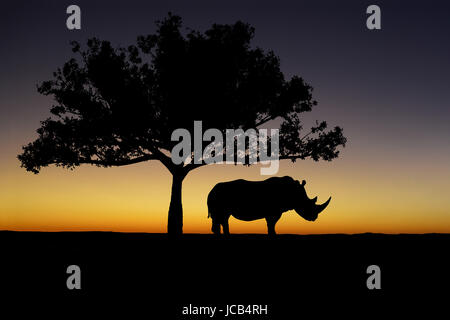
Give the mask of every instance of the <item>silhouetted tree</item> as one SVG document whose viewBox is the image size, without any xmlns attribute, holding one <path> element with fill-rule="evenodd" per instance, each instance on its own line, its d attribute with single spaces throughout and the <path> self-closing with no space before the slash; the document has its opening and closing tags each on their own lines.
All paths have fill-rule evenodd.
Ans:
<svg viewBox="0 0 450 320">
<path fill-rule="evenodd" d="M 23 168 L 37 174 L 42 167 L 52 164 L 72 169 L 82 164 L 90 164 L 103 167 L 128 165 L 149 160 L 158 160 L 169 170 L 173 177 L 168 220 L 168 234 L 182 234 L 182 181 L 191 170 L 203 165 L 194 163 L 175 165 L 170 159 L 170 151 L 177 142 L 171 141 L 171 133 L 178 128 L 193 130 L 193 120 L 203 120 L 203 128 L 234 129 L 256 128 L 274 119 L 280 119 L 280 159 L 303 159 L 308 158 L 330 160 L 338 156 L 337 146 L 345 145 L 346 140 L 339 126 L 326 132 L 326 122 L 319 123 L 304 135 L 300 134 L 302 127 L 298 114 L 310 111 L 316 103 L 312 98 L 312 88 L 296 75 L 287 81 L 280 69 L 279 59 L 273 52 L 249 47 L 255 30 L 241 21 L 231 25 L 214 25 L 204 33 L 190 30 L 181 32 L 181 17 L 169 14 L 164 20 L 157 22 L 156 34 L 138 37 L 137 44 L 124 48 L 114 48 L 109 41 L 101 41 L 95 38 L 87 41 L 87 48 L 83 49 L 77 41 L 72 43 L 73 51 L 80 58 L 71 59 L 55 72 L 53 80 L 45 81 L 38 86 L 39 93 L 52 96 L 56 102 L 49 111 L 54 115 L 41 122 L 38 132 L 39 136 L 35 141 L 23 147 L 23 153 L 18 156 Z"/>
</svg>

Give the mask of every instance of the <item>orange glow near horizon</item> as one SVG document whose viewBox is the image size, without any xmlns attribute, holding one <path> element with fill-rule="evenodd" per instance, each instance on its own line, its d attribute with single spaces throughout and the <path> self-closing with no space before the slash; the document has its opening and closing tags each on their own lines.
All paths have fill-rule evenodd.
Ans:
<svg viewBox="0 0 450 320">
<path fill-rule="evenodd" d="M 44 169 L 36 176 L 19 167 L 18 161 L 10 159 L 1 163 L 2 178 L 0 185 L 0 230 L 42 231 L 89 231 L 146 232 L 165 233 L 171 186 L 171 175 L 159 162 L 150 162 L 119 168 L 102 168 L 83 166 L 72 171 L 52 166 Z M 386 233 L 426 233 L 433 232 L 450 233 L 450 200 L 446 193 L 450 188 L 450 178 L 447 171 L 440 171 L 439 165 L 420 171 L 406 165 L 388 167 L 380 161 L 378 168 L 361 156 L 349 163 L 345 156 L 332 162 L 299 161 L 295 163 L 281 161 L 278 176 L 287 175 L 307 181 L 306 189 L 310 197 L 318 196 L 319 202 L 324 202 L 330 195 L 334 198 L 324 213 L 314 222 L 305 221 L 293 211 L 284 213 L 276 227 L 277 233 L 308 234 L 381 232 Z M 207 218 L 206 196 L 216 183 L 241 178 L 249 180 L 260 180 L 268 178 L 259 174 L 259 166 L 247 167 L 228 165 L 211 165 L 195 170 L 188 175 L 183 184 L 184 233 L 211 233 L 211 220 Z M 265 220 L 246 222 L 230 218 L 230 233 L 266 233 Z M 249 199 L 249 201 L 270 201 L 270 199 Z"/>
</svg>

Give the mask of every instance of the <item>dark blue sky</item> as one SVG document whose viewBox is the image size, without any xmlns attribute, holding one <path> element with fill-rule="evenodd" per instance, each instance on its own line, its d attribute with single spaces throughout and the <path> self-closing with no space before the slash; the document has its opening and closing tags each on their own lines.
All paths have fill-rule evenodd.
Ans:
<svg viewBox="0 0 450 320">
<path fill-rule="evenodd" d="M 39 96 L 35 88 L 38 82 L 51 78 L 51 73 L 71 56 L 69 42 L 74 39 L 83 42 L 88 38 L 94 36 L 109 40 L 118 45 L 132 44 L 138 35 L 154 32 L 154 21 L 163 17 L 170 11 L 183 17 L 185 26 L 202 30 L 214 23 L 232 23 L 239 19 L 248 22 L 256 28 L 255 45 L 274 50 L 281 58 L 282 68 L 288 78 L 297 73 L 313 86 L 319 105 L 307 118 L 328 120 L 330 124 L 342 124 L 349 139 L 349 145 L 374 148 L 386 153 L 402 150 L 409 152 L 439 148 L 445 155 L 449 154 L 450 86 L 450 45 L 448 39 L 450 28 L 450 9 L 447 1 L 394 1 L 322 1 L 295 1 L 45 1 L 16 1 L 3 5 L 0 32 L 2 41 L 1 60 L 0 127 L 3 143 L 25 144 L 33 135 L 40 121 L 48 115 L 50 100 Z M 65 28 L 66 6 L 77 3 L 82 9 L 82 31 L 70 31 Z M 382 31 L 368 31 L 365 25 L 368 4 L 378 4 L 382 11 Z"/>
</svg>

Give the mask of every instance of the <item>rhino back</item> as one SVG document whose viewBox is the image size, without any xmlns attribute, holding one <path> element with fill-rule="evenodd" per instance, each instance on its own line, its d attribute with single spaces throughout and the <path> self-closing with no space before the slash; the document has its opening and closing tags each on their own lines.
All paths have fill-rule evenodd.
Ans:
<svg viewBox="0 0 450 320">
<path fill-rule="evenodd" d="M 212 209 L 216 208 L 220 208 L 224 210 L 257 210 L 278 209 L 286 206 L 286 199 L 290 194 L 289 186 L 286 180 L 282 178 L 273 177 L 262 181 L 249 181 L 241 179 L 228 182 L 218 183 L 211 191 L 208 196 L 208 207 Z"/>
</svg>

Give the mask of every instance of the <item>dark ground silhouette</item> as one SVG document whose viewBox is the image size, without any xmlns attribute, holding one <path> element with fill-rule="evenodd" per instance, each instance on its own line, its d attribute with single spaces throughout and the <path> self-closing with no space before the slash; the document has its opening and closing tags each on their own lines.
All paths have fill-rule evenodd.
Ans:
<svg viewBox="0 0 450 320">
<path fill-rule="evenodd" d="M 99 312 L 123 309 L 128 313 L 143 312 L 151 319 L 207 319 L 199 317 L 181 317 L 182 305 L 235 304 L 269 304 L 269 317 L 250 317 L 250 319 L 300 319 L 308 309 L 318 315 L 347 315 L 363 308 L 372 314 L 382 314 L 389 307 L 389 314 L 411 312 L 416 307 L 428 307 L 424 297 L 446 298 L 445 291 L 450 284 L 448 253 L 450 234 L 402 235 L 368 234 L 348 235 L 280 235 L 271 239 L 266 235 L 231 235 L 227 238 L 204 234 L 186 234 L 178 239 L 171 239 L 165 234 L 136 234 L 101 232 L 70 232 L 50 233 L 28 232 L 0 232 L 2 246 L 1 289 L 10 297 L 18 296 L 21 301 L 42 299 L 50 303 L 65 303 L 76 309 L 89 304 Z M 72 264 L 80 265 L 82 275 L 82 288 L 79 292 L 66 290 L 66 267 Z M 366 267 L 373 264 L 381 267 L 381 291 L 369 291 L 366 287 Z M 432 310 L 443 306 L 436 302 Z M 242 319 L 249 317 L 237 317 L 227 319 Z"/>
</svg>

